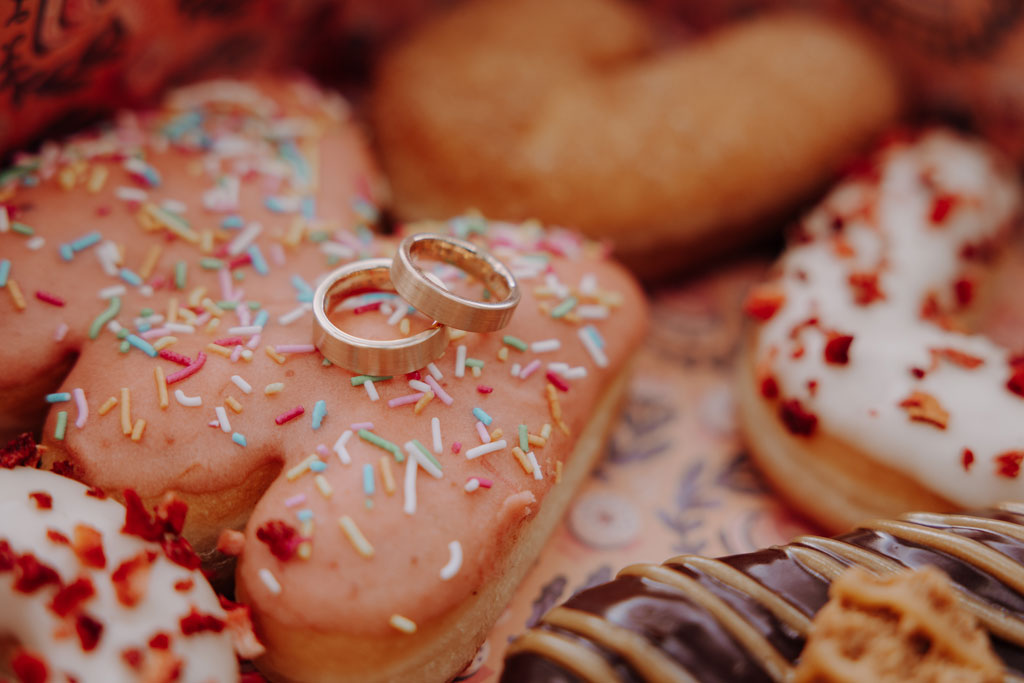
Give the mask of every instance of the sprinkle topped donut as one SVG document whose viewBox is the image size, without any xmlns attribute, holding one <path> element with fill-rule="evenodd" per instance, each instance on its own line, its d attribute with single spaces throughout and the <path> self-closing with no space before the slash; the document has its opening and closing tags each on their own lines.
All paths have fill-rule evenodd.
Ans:
<svg viewBox="0 0 1024 683">
<path fill-rule="evenodd" d="M 751 291 L 746 310 L 756 322 L 744 360 L 740 389 L 741 419 L 753 452 L 770 476 L 804 511 L 831 527 L 841 527 L 875 515 L 896 513 L 916 505 L 940 509 L 971 507 L 1022 497 L 1020 466 L 1024 452 L 1024 372 L 1015 356 L 983 336 L 964 332 L 976 313 L 997 252 L 1006 241 L 1021 202 L 1014 171 L 990 149 L 949 132 L 937 130 L 887 144 L 871 160 L 855 169 L 798 227 L 792 243 L 774 269 L 774 278 Z"/>
</svg>

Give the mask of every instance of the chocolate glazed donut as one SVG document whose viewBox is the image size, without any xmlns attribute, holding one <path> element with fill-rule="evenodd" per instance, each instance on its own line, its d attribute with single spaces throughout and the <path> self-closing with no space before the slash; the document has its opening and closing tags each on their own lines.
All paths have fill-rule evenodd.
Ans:
<svg viewBox="0 0 1024 683">
<path fill-rule="evenodd" d="M 660 565 L 637 564 L 624 568 L 615 580 L 582 592 L 549 612 L 536 627 L 510 644 L 501 681 L 509 683 L 521 681 L 699 681 L 703 683 L 786 680 L 802 650 L 814 615 L 827 603 L 829 584 L 847 567 L 857 565 L 881 575 L 932 564 L 951 578 L 962 605 L 988 633 L 995 651 L 1006 667 L 1006 681 L 1024 681 L 1024 503 L 1011 503 L 973 514 L 912 513 L 897 520 L 874 521 L 836 538 L 803 536 L 786 545 L 715 559 L 689 555 L 675 557 Z"/>
</svg>

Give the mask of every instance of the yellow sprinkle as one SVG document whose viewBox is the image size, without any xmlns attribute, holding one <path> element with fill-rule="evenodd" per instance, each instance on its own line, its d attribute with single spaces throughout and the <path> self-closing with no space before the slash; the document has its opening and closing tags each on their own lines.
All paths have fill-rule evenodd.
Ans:
<svg viewBox="0 0 1024 683">
<path fill-rule="evenodd" d="M 314 531 L 314 524 L 313 520 L 304 520 L 300 526 L 300 533 L 304 539 L 299 545 L 297 549 L 297 554 L 300 559 L 307 560 L 311 558 L 312 550 L 312 543 L 311 539 Z"/>
<path fill-rule="evenodd" d="M 212 254 L 214 247 L 214 233 L 210 230 L 204 230 L 200 233 L 199 248 L 202 254 Z"/>
<path fill-rule="evenodd" d="M 114 408 L 119 403 L 116 397 L 111 396 L 102 404 L 98 411 L 100 416 L 104 416 Z"/>
<path fill-rule="evenodd" d="M 316 454 L 311 454 L 305 459 L 290 469 L 286 474 L 286 480 L 293 481 L 304 474 L 305 472 L 309 470 L 310 464 L 319 458 Z"/>
<path fill-rule="evenodd" d="M 326 478 L 323 474 L 317 474 L 314 479 L 316 485 L 321 494 L 326 498 L 330 498 L 333 492 L 333 489 Z"/>
<path fill-rule="evenodd" d="M 76 179 L 74 169 L 69 166 L 62 168 L 58 175 L 58 181 L 62 189 L 66 191 L 73 189 Z"/>
<path fill-rule="evenodd" d="M 583 321 L 575 311 L 571 311 L 563 316 L 562 320 L 572 324 L 579 324 Z"/>
<path fill-rule="evenodd" d="M 388 495 L 393 495 L 396 489 L 394 477 L 391 466 L 391 458 L 388 456 L 381 456 L 379 463 L 383 484 L 385 491 Z"/>
<path fill-rule="evenodd" d="M 517 446 L 512 447 L 512 453 L 516 458 L 525 473 L 529 475 L 533 473 L 533 466 L 529 459 L 523 451 Z"/>
<path fill-rule="evenodd" d="M 251 361 L 253 357 L 253 353 L 251 349 L 246 348 L 242 350 L 241 355 L 242 359 L 247 362 Z"/>
<path fill-rule="evenodd" d="M 490 434 L 491 441 L 496 441 L 501 439 L 503 435 L 503 429 L 499 427 L 492 431 Z"/>
<path fill-rule="evenodd" d="M 416 632 L 417 628 L 415 622 L 399 614 L 394 614 L 389 618 L 389 623 L 392 627 L 401 632 L 407 634 L 412 634 Z"/>
<path fill-rule="evenodd" d="M 312 546 L 311 542 L 307 541 L 303 541 L 298 545 L 296 553 L 299 558 L 303 560 L 308 560 L 311 558 L 312 550 Z"/>
<path fill-rule="evenodd" d="M 187 300 L 189 307 L 197 307 L 200 305 L 200 301 L 206 296 L 207 290 L 205 286 L 198 286 L 190 292 Z"/>
<path fill-rule="evenodd" d="M 417 402 L 414 407 L 414 414 L 419 415 L 426 406 L 433 400 L 435 396 L 432 391 L 427 391 Z"/>
<path fill-rule="evenodd" d="M 121 422 L 123 434 L 127 436 L 131 434 L 133 429 L 131 420 L 130 401 L 130 390 L 124 387 L 120 389 L 121 395 Z"/>
<path fill-rule="evenodd" d="M 108 169 L 104 166 L 97 165 L 92 167 L 89 179 L 87 183 L 87 189 L 90 193 L 95 194 L 99 192 L 103 187 L 109 174 Z"/>
<path fill-rule="evenodd" d="M 301 216 L 296 216 L 293 220 L 285 237 L 282 241 L 286 246 L 294 248 L 298 245 L 305 230 L 305 223 Z"/>
<path fill-rule="evenodd" d="M 172 297 L 168 303 L 168 308 L 166 318 L 166 323 L 176 323 L 179 305 L 177 297 Z"/>
<path fill-rule="evenodd" d="M 561 483 L 562 476 L 563 464 L 561 460 L 557 460 L 556 463 L 555 477 L 554 477 L 556 485 L 557 484 Z"/>
<path fill-rule="evenodd" d="M 546 440 L 550 439 L 552 428 L 549 423 L 545 423 L 541 430 L 541 438 Z"/>
<path fill-rule="evenodd" d="M 178 308 L 178 315 L 183 319 L 185 323 L 191 325 L 195 323 L 197 316 L 193 311 L 188 308 Z"/>
<path fill-rule="evenodd" d="M 264 391 L 265 395 L 273 395 L 281 392 L 284 388 L 284 383 L 280 382 L 276 382 L 267 385 Z"/>
<path fill-rule="evenodd" d="M 153 347 L 158 351 L 168 347 L 176 343 L 179 340 L 173 336 L 165 336 L 160 338 L 153 343 Z"/>
<path fill-rule="evenodd" d="M 532 434 L 528 434 L 528 444 L 533 447 L 539 448 L 543 448 L 546 444 L 547 440 L 541 436 Z"/>
<path fill-rule="evenodd" d="M 154 366 L 154 377 L 157 389 L 159 404 L 161 409 L 165 409 L 169 406 L 168 396 L 168 392 L 166 380 L 163 370 L 161 366 Z"/>
<path fill-rule="evenodd" d="M 242 406 L 233 396 L 229 395 L 225 400 L 225 402 L 231 410 L 237 414 L 240 414 L 243 410 Z"/>
<path fill-rule="evenodd" d="M 265 351 L 268 357 L 269 357 L 279 364 L 284 364 L 286 360 L 285 356 L 277 353 L 272 346 L 269 345 L 265 347 Z"/>
<path fill-rule="evenodd" d="M 399 324 L 399 330 L 401 335 L 405 336 L 409 335 L 410 329 L 410 324 L 408 318 L 402 318 Z"/>
<path fill-rule="evenodd" d="M 344 515 L 339 519 L 339 523 L 342 529 L 357 552 L 365 558 L 370 558 L 374 556 L 374 551 L 373 547 L 365 537 L 351 517 Z"/>
<path fill-rule="evenodd" d="M 463 330 L 450 329 L 450 340 L 455 341 L 461 339 L 466 336 L 467 332 Z"/>
<path fill-rule="evenodd" d="M 218 318 L 224 314 L 224 311 L 217 306 L 215 302 L 208 297 L 204 297 L 201 301 L 200 304 L 204 309 L 212 315 Z"/>
<path fill-rule="evenodd" d="M 552 307 L 549 303 L 545 302 L 538 302 L 538 308 L 542 315 L 546 317 L 549 316 Z"/>
<path fill-rule="evenodd" d="M 228 358 L 232 355 L 232 350 L 220 345 L 211 342 L 206 345 L 207 350 L 211 352 L 222 356 Z"/>
<path fill-rule="evenodd" d="M 130 437 L 132 441 L 137 442 L 141 440 L 146 426 L 146 420 L 140 418 L 136 420 L 133 428 L 132 428 Z"/>
<path fill-rule="evenodd" d="M 497 357 L 500 361 L 504 362 L 507 360 L 509 353 L 508 347 L 503 345 L 497 352 Z"/>
<path fill-rule="evenodd" d="M 156 243 L 149 250 L 139 270 L 139 274 L 144 280 L 148 280 L 152 274 L 162 253 L 162 247 Z"/>
<path fill-rule="evenodd" d="M 153 232 L 161 228 L 162 224 L 151 214 L 144 207 L 135 213 L 135 218 L 140 228 L 147 232 Z"/>
<path fill-rule="evenodd" d="M 123 266 L 124 264 L 125 247 L 124 244 L 116 244 L 117 253 L 117 257 L 115 261 L 116 265 Z"/>
<path fill-rule="evenodd" d="M 482 371 L 480 367 L 478 366 L 472 366 L 471 369 L 471 373 L 474 378 L 478 378 L 481 377 Z"/>
<path fill-rule="evenodd" d="M 547 382 L 546 389 L 547 399 L 551 416 L 556 425 L 567 437 L 571 433 L 569 428 L 563 419 L 561 406 L 557 394 L 557 390 L 553 384 Z"/>
<path fill-rule="evenodd" d="M 204 332 L 207 334 L 212 334 L 216 331 L 220 324 L 221 320 L 220 318 L 214 317 L 207 324 L 204 328 Z"/>
<path fill-rule="evenodd" d="M 10 278 L 7 281 L 7 289 L 15 307 L 19 312 L 25 310 L 26 304 L 23 294 L 19 285 L 14 279 Z"/>
</svg>

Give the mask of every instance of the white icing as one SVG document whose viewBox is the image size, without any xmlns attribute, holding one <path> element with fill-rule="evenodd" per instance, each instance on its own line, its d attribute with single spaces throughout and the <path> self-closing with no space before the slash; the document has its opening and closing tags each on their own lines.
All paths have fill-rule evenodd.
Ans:
<svg viewBox="0 0 1024 683">
<path fill-rule="evenodd" d="M 200 612 L 224 619 L 226 614 L 200 571 L 190 571 L 168 560 L 157 545 L 120 532 L 125 520 L 125 508 L 117 502 L 86 496 L 86 487 L 73 480 L 40 470 L 17 468 L 12 470 L 0 469 L 0 540 L 6 540 L 17 554 L 31 553 L 42 563 L 54 569 L 65 584 L 87 575 L 95 589 L 95 595 L 83 604 L 81 610 L 104 625 L 97 647 L 89 652 L 83 651 L 72 621 L 61 620 L 48 607 L 58 589 L 51 584 L 28 594 L 14 590 L 15 572 L 0 572 L 0 641 L 10 636 L 23 647 L 45 658 L 52 681 L 58 671 L 84 682 L 99 681 L 114 683 L 140 680 L 138 674 L 125 663 L 121 653 L 134 647 L 147 654 L 149 640 L 160 631 L 171 636 L 170 650 L 182 663 L 180 682 L 236 681 L 239 671 L 228 628 L 219 633 L 205 632 L 183 637 L 179 622 L 195 606 Z M 135 607 L 126 607 L 118 601 L 110 576 L 121 563 L 148 549 L 159 553 L 151 566 L 144 596 Z M 107 568 L 94 569 L 83 566 L 70 547 L 47 539 L 47 531 L 53 529 L 72 539 L 76 524 L 86 524 L 101 532 Z M 52 495 L 52 510 L 40 510 L 28 494 L 39 491 Z M 183 593 L 174 589 L 175 582 L 191 579 L 195 585 Z"/>
<path fill-rule="evenodd" d="M 805 220 L 804 227 L 814 240 L 789 247 L 779 264 L 785 301 L 775 315 L 760 327 L 756 347 L 757 360 L 764 363 L 776 349 L 770 366 L 784 399 L 796 399 L 819 419 L 818 428 L 870 454 L 872 458 L 908 475 L 949 500 L 966 507 L 1024 499 L 1024 477 L 1000 476 L 994 457 L 1007 451 L 1024 450 L 1024 399 L 1005 388 L 1012 371 L 1007 363 L 1008 352 L 984 336 L 953 333 L 920 318 L 921 307 L 929 291 L 935 291 L 945 308 L 954 301 L 953 285 L 966 265 L 960 255 L 963 245 L 1003 236 L 1021 201 L 1016 181 L 987 148 L 943 131 L 933 131 L 911 145 L 901 145 L 885 152 L 880 163 L 880 183 L 851 179 L 838 186 Z M 911 420 L 900 403 L 916 390 L 932 395 L 950 415 L 946 429 Z M 857 304 L 847 278 L 852 271 L 872 269 L 883 257 L 887 265 L 880 271 L 879 282 L 886 299 L 866 305 Z M 952 348 L 984 359 L 984 365 L 971 370 L 944 360 L 921 380 L 912 376 L 911 367 L 927 369 L 932 366 L 931 348 Z M 861 217 L 847 218 L 841 233 L 856 252 L 850 259 L 837 258 L 831 238 L 834 215 L 850 216 L 874 202 L 876 226 Z M 828 340 L 822 329 L 854 336 L 847 365 L 826 364 L 823 351 Z M 936 191 L 962 197 L 939 225 L 930 220 Z M 822 328 L 806 328 L 798 335 L 806 353 L 793 359 L 792 328 L 815 314 Z M 966 471 L 961 456 L 968 447 L 976 459 Z M 807 382 L 818 381 L 813 396 Z M 921 182 L 925 173 L 932 183 Z"/>
</svg>

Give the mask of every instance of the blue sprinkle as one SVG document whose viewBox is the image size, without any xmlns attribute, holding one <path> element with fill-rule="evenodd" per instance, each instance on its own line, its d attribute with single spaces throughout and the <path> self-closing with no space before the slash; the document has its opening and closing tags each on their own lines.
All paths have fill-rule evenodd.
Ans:
<svg viewBox="0 0 1024 683">
<path fill-rule="evenodd" d="M 261 309 L 257 314 L 254 323 L 255 326 L 263 328 L 266 324 L 269 318 L 269 314 L 266 309 Z"/>
<path fill-rule="evenodd" d="M 269 272 L 269 267 L 257 244 L 253 244 L 248 247 L 247 251 L 252 261 L 252 265 L 260 275 L 266 276 Z"/>
<path fill-rule="evenodd" d="M 201 124 L 203 116 L 201 112 L 197 111 L 191 111 L 177 117 L 165 126 L 163 131 L 166 136 L 173 141 L 176 140 L 190 130 L 197 127 Z"/>
<path fill-rule="evenodd" d="M 268 196 L 265 200 L 265 204 L 268 209 L 276 213 L 285 213 L 289 211 L 289 208 L 284 205 L 279 197 L 275 196 Z"/>
<path fill-rule="evenodd" d="M 375 487 L 374 470 L 371 464 L 368 463 L 363 465 L 363 488 L 366 495 L 373 495 L 375 491 Z"/>
<path fill-rule="evenodd" d="M 38 177 L 34 175 L 27 175 L 22 177 L 21 182 L 26 187 L 34 187 L 38 185 L 40 181 Z"/>
<path fill-rule="evenodd" d="M 291 278 L 291 283 L 298 293 L 298 300 L 301 302 L 312 302 L 314 293 L 307 283 L 297 274 L 293 274 Z"/>
<path fill-rule="evenodd" d="M 227 229 L 240 229 L 244 227 L 244 222 L 241 216 L 237 215 L 232 215 L 223 219 L 221 223 L 221 227 Z"/>
<path fill-rule="evenodd" d="M 279 154 L 288 161 L 290 162 L 298 178 L 304 183 L 308 183 L 311 178 L 309 166 L 305 159 L 301 154 L 295 144 L 291 142 L 282 142 L 279 146 Z"/>
<path fill-rule="evenodd" d="M 301 211 L 304 218 L 308 220 L 313 220 L 316 216 L 316 202 L 314 197 L 310 196 L 305 196 L 301 202 Z"/>
<path fill-rule="evenodd" d="M 472 410 L 473 415 L 481 422 L 486 426 L 490 426 L 494 419 L 485 412 L 485 411 L 478 407 L 474 407 Z"/>
<path fill-rule="evenodd" d="M 375 205 L 363 198 L 357 197 L 352 202 L 352 207 L 353 211 L 367 222 L 376 222 L 379 217 L 379 211 Z"/>
<path fill-rule="evenodd" d="M 69 262 L 72 261 L 74 254 L 71 244 L 62 244 L 59 248 L 59 253 L 62 259 Z"/>
<path fill-rule="evenodd" d="M 589 324 L 584 327 L 585 332 L 590 336 L 598 347 L 603 349 L 605 346 L 605 341 L 603 338 L 594 326 Z"/>
<path fill-rule="evenodd" d="M 159 187 L 161 184 L 161 178 L 159 174 L 153 166 L 147 165 L 145 170 L 143 176 L 151 187 Z"/>
<path fill-rule="evenodd" d="M 299 521 L 303 522 L 312 521 L 314 514 L 311 509 L 302 509 L 297 512 L 296 515 Z"/>
<path fill-rule="evenodd" d="M 232 437 L 232 441 L 236 444 L 243 447 L 247 447 L 247 442 L 245 436 L 238 432 L 233 432 Z"/>
<path fill-rule="evenodd" d="M 102 238 L 101 234 L 97 231 L 93 231 L 72 241 L 69 245 L 72 250 L 76 252 L 81 251 L 100 242 Z"/>
<path fill-rule="evenodd" d="M 122 280 L 133 286 L 139 286 L 143 284 L 143 279 L 128 268 L 122 268 L 119 274 Z"/>
<path fill-rule="evenodd" d="M 146 332 L 151 329 L 151 325 L 148 321 L 143 321 L 137 326 L 138 332 Z"/>
<path fill-rule="evenodd" d="M 66 402 L 71 400 L 71 394 L 68 392 L 59 392 L 46 395 L 45 399 L 47 403 L 51 403 Z"/>
<path fill-rule="evenodd" d="M 327 469 L 327 463 L 320 460 L 313 460 L 309 466 L 310 470 L 316 473 L 321 473 Z"/>
<path fill-rule="evenodd" d="M 0 262 L 0 287 L 6 286 L 10 271 L 11 267 L 11 261 L 7 259 L 2 259 Z"/>
<path fill-rule="evenodd" d="M 324 418 L 327 414 L 326 402 L 323 400 L 318 400 L 315 404 L 312 413 L 312 427 L 315 431 L 320 428 Z"/>
<path fill-rule="evenodd" d="M 130 334 L 126 337 L 126 341 L 131 345 L 144 352 L 151 357 L 155 357 L 158 355 L 156 350 L 150 343 L 134 334 Z"/>
</svg>

